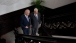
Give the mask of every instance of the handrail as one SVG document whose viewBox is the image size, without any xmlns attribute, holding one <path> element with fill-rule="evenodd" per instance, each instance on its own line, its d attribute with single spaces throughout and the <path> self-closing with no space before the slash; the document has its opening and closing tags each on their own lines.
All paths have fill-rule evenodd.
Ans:
<svg viewBox="0 0 76 43">
<path fill-rule="evenodd" d="M 66 36 L 56 35 L 52 35 L 52 37 L 56 38 L 60 38 L 69 39 L 76 40 L 76 37 L 72 36 Z"/>
<path fill-rule="evenodd" d="M 36 41 L 41 41 L 41 42 L 54 42 L 58 40 L 59 41 L 59 40 L 62 40 L 62 41 L 69 41 L 70 42 L 70 41 L 76 41 L 76 37 L 70 37 L 70 36 L 67 36 L 65 37 L 65 36 L 63 36 L 64 38 L 62 38 L 62 36 L 58 37 L 58 35 L 52 35 L 52 37 L 49 36 L 31 36 L 31 35 L 18 34 L 17 38 L 18 36 L 24 38 L 24 39 L 36 40 Z M 69 37 L 69 38 L 66 38 L 66 37 Z M 73 39 L 73 38 L 75 38 Z M 69 40 L 71 40 L 69 41 Z"/>
<path fill-rule="evenodd" d="M 54 42 L 54 41 L 51 36 L 50 38 L 46 36 L 35 36 L 29 35 L 19 34 L 15 37 L 21 37 L 25 39 L 36 40 L 36 41 L 47 42 Z"/>
</svg>

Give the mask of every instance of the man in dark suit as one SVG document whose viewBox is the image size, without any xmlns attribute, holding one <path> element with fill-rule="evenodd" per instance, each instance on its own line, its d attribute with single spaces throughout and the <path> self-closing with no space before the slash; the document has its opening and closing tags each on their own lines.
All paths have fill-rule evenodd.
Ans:
<svg viewBox="0 0 76 43">
<path fill-rule="evenodd" d="M 30 10 L 28 9 L 26 9 L 24 13 L 21 17 L 20 24 L 22 28 L 23 32 L 25 35 L 29 35 L 30 25 L 30 16 L 29 18 Z"/>
<path fill-rule="evenodd" d="M 41 24 L 40 13 L 39 13 L 37 8 L 35 8 L 33 13 L 30 14 L 31 21 L 32 27 L 32 35 L 36 35 L 37 30 L 38 32 L 38 28 Z"/>
</svg>

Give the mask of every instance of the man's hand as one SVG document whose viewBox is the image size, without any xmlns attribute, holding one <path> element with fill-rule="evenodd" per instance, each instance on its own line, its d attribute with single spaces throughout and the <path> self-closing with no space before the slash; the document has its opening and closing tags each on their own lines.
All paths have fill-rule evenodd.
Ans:
<svg viewBox="0 0 76 43">
<path fill-rule="evenodd" d="M 28 28 L 28 26 L 25 26 L 25 28 Z"/>
<path fill-rule="evenodd" d="M 41 24 L 39 24 L 38 27 L 39 29 L 41 26 Z"/>
<path fill-rule="evenodd" d="M 30 25 L 30 28 L 32 28 L 32 25 Z"/>
<path fill-rule="evenodd" d="M 42 25 L 40 24 L 39 24 L 40 26 Z"/>
<path fill-rule="evenodd" d="M 42 25 L 40 24 L 39 24 L 40 26 Z"/>
</svg>

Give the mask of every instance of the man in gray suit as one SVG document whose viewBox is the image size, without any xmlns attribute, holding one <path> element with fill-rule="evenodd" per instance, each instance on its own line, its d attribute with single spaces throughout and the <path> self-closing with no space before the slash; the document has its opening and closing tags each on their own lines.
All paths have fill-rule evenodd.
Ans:
<svg viewBox="0 0 76 43">
<path fill-rule="evenodd" d="M 41 22 L 40 13 L 39 13 L 37 8 L 35 8 L 33 13 L 30 14 L 31 21 L 32 27 L 32 35 L 36 35 L 37 30 L 38 32 L 38 28 L 41 24 Z"/>
</svg>

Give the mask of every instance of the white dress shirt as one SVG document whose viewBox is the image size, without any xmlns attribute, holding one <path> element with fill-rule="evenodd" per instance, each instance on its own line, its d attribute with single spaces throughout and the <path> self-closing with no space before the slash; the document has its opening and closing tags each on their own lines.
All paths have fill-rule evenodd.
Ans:
<svg viewBox="0 0 76 43">
<path fill-rule="evenodd" d="M 34 15 L 38 20 L 38 14 L 34 14 Z"/>
<path fill-rule="evenodd" d="M 29 23 L 29 17 L 25 15 L 25 16 Z"/>
</svg>

